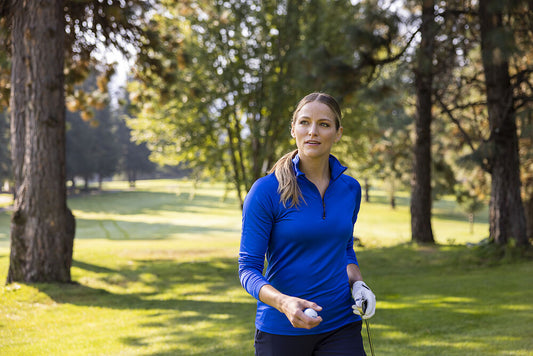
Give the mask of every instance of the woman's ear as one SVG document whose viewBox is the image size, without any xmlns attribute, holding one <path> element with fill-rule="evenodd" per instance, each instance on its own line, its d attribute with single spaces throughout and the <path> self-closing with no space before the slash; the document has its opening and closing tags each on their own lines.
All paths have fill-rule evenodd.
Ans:
<svg viewBox="0 0 533 356">
<path fill-rule="evenodd" d="M 336 137 L 335 139 L 335 143 L 336 143 L 341 139 L 343 131 L 343 127 L 341 126 L 337 131 Z"/>
</svg>

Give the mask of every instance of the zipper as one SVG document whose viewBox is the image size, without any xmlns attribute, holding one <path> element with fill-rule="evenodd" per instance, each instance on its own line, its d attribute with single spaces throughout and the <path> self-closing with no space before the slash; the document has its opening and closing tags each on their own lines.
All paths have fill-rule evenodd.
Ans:
<svg viewBox="0 0 533 356">
<path fill-rule="evenodd" d="M 335 177 L 335 178 L 330 177 L 330 180 L 328 186 L 325 191 L 323 196 L 321 196 L 320 192 L 317 186 L 313 183 L 303 174 L 303 178 L 310 184 L 313 185 L 313 186 L 321 198 L 323 211 L 322 216 L 322 220 L 326 220 L 326 213 L 325 196 L 329 188 L 334 181 L 345 171 L 346 171 L 346 167 L 344 167 Z M 296 174 L 299 175 L 301 174 Z"/>
<path fill-rule="evenodd" d="M 323 212 L 322 219 L 325 220 L 326 218 L 326 210 L 324 197 L 322 197 L 322 202 Z M 324 195 L 325 197 L 325 192 Z M 327 192 L 327 189 L 326 190 Z"/>
<path fill-rule="evenodd" d="M 330 182 L 330 183 L 326 189 L 323 196 L 321 195 L 319 190 L 317 186 L 313 183 L 310 181 L 309 181 L 315 188 L 315 189 L 321 198 L 322 205 L 323 211 L 322 216 L 322 220 L 325 220 L 326 218 L 326 209 L 325 200 L 325 196 L 329 187 L 331 183 L 331 179 Z"/>
<path fill-rule="evenodd" d="M 322 220 L 325 220 L 326 218 L 326 213 L 325 196 L 332 182 L 332 180 L 330 180 L 330 183 L 326 189 L 323 196 L 322 197 L 318 188 L 315 184 L 305 177 L 305 178 L 315 189 L 315 190 L 321 198 L 323 211 L 322 216 Z"/>
</svg>

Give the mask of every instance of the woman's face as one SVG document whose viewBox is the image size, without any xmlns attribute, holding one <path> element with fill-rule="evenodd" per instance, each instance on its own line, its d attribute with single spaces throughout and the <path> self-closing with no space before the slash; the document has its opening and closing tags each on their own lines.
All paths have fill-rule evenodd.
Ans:
<svg viewBox="0 0 533 356">
<path fill-rule="evenodd" d="M 295 138 L 300 157 L 316 159 L 318 158 L 329 157 L 332 145 L 340 139 L 342 135 L 342 126 L 337 131 L 336 124 L 335 115 L 327 105 L 317 101 L 313 101 L 306 104 L 301 108 L 292 124 L 291 131 L 291 135 Z"/>
</svg>

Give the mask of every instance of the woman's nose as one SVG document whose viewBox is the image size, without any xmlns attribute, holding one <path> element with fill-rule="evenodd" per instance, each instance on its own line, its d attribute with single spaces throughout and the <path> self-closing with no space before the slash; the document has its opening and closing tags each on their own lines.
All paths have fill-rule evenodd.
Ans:
<svg viewBox="0 0 533 356">
<path fill-rule="evenodd" d="M 311 136 L 313 136 L 317 135 L 317 133 L 318 129 L 317 124 L 314 123 L 309 126 L 309 130 L 308 134 Z"/>
</svg>

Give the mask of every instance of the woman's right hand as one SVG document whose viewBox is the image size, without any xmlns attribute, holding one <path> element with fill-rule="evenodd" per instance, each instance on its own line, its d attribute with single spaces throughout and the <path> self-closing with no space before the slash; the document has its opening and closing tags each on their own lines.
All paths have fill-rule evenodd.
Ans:
<svg viewBox="0 0 533 356">
<path fill-rule="evenodd" d="M 295 297 L 288 296 L 284 296 L 280 304 L 280 311 L 283 312 L 294 327 L 299 328 L 311 329 L 317 326 L 321 323 L 323 319 L 319 316 L 315 317 L 311 317 L 305 314 L 304 311 L 305 309 L 310 308 L 318 312 L 322 311 L 322 307 L 318 306 L 316 303 Z"/>
<path fill-rule="evenodd" d="M 319 316 L 314 318 L 304 314 L 305 309 L 310 308 L 318 312 L 322 311 L 322 307 L 313 302 L 283 294 L 269 284 L 265 284 L 259 291 L 259 298 L 262 302 L 271 306 L 284 313 L 292 325 L 297 328 L 301 328 L 310 329 L 315 327 L 321 323 L 323 319 Z"/>
</svg>

